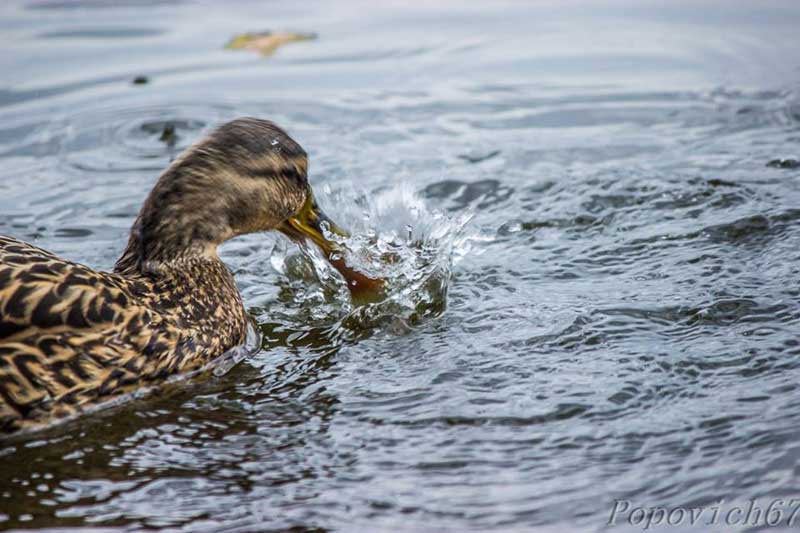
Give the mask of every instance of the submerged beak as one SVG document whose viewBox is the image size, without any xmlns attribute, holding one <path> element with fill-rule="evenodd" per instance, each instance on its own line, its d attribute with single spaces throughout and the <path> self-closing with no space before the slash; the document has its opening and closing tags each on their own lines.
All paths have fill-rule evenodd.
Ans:
<svg viewBox="0 0 800 533">
<path fill-rule="evenodd" d="M 325 233 L 333 234 L 344 237 L 349 235 L 340 228 L 320 210 L 309 189 L 305 203 L 296 215 L 288 219 L 277 229 L 293 240 L 302 242 L 306 237 L 319 246 L 328 258 L 339 251 L 339 246 L 326 238 Z"/>
<path fill-rule="evenodd" d="M 384 280 L 371 278 L 348 267 L 343 258 L 342 248 L 339 244 L 328 239 L 325 234 L 332 234 L 347 238 L 349 234 L 340 228 L 320 210 L 309 188 L 306 201 L 298 213 L 281 224 L 277 229 L 294 241 L 301 242 L 305 239 L 309 239 L 320 248 L 331 265 L 339 271 L 346 280 L 352 295 L 360 301 L 372 300 L 379 296 L 384 284 Z"/>
</svg>

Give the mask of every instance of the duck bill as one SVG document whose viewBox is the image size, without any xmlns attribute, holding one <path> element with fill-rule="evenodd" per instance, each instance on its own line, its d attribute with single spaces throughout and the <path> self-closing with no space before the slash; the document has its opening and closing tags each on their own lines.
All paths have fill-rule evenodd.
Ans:
<svg viewBox="0 0 800 533">
<path fill-rule="evenodd" d="M 345 278 L 352 295 L 361 301 L 370 301 L 380 296 L 384 284 L 383 280 L 371 278 L 351 268 L 345 263 L 342 246 L 330 240 L 326 235 L 337 235 L 343 237 L 349 237 L 348 233 L 343 230 L 321 211 L 309 190 L 306 202 L 296 215 L 286 220 L 278 229 L 289 238 L 297 242 L 301 242 L 308 239 L 320 248 L 331 265 Z"/>
<path fill-rule="evenodd" d="M 301 242 L 306 239 L 310 240 L 322 250 L 328 259 L 341 249 L 339 245 L 326 237 L 326 233 L 345 237 L 349 235 L 338 226 L 320 210 L 310 191 L 305 203 L 296 215 L 286 220 L 278 229 L 294 241 Z"/>
</svg>

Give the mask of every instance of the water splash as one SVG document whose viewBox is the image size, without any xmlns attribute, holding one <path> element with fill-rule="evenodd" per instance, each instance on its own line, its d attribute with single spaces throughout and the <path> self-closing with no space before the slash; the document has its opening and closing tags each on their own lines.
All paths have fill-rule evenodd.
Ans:
<svg viewBox="0 0 800 533">
<path fill-rule="evenodd" d="M 347 335 L 376 329 L 402 333 L 424 317 L 439 315 L 445 308 L 452 266 L 469 252 L 471 238 L 464 229 L 472 216 L 468 213 L 452 216 L 431 208 L 405 183 L 370 195 L 358 194 L 353 189 L 333 191 L 324 188 L 317 196 L 325 211 L 350 232 L 350 237 L 342 237 L 322 228 L 327 238 L 341 245 L 345 262 L 351 267 L 371 277 L 385 279 L 385 296 L 380 301 L 360 304 L 352 299 L 345 280 L 313 245 L 298 248 L 282 239 L 276 243 L 270 259 L 272 266 L 290 281 L 291 298 L 302 309 L 301 313 L 309 318 L 333 320 Z M 324 208 L 336 205 L 336 212 Z"/>
</svg>

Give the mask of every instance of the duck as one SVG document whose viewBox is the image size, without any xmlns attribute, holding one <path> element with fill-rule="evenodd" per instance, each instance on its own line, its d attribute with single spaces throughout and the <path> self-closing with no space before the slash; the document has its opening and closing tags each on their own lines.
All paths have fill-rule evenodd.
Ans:
<svg viewBox="0 0 800 533">
<path fill-rule="evenodd" d="M 342 259 L 341 246 L 331 239 L 333 234 L 348 235 L 320 210 L 308 181 L 308 158 L 305 150 L 282 129 L 269 120 L 245 117 L 223 124 L 179 155 L 159 176 L 133 223 L 127 245 L 111 271 L 100 271 L 57 256 L 41 248 L 9 236 L 0 236 L 0 436 L 33 431 L 75 418 L 143 388 L 157 386 L 176 376 L 200 372 L 220 357 L 245 343 L 249 317 L 231 272 L 218 255 L 217 246 L 239 235 L 276 230 L 299 243 L 313 242 L 344 277 L 354 296 L 380 291 L 384 282 L 353 270 Z"/>
</svg>

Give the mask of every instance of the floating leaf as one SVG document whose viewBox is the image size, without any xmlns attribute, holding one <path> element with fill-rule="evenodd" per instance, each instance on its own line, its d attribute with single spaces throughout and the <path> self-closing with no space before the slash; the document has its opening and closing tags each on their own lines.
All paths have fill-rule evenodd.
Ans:
<svg viewBox="0 0 800 533">
<path fill-rule="evenodd" d="M 294 42 L 307 41 L 316 39 L 316 34 L 310 33 L 276 32 L 270 32 L 252 33 L 248 32 L 233 37 L 226 45 L 226 49 L 244 49 L 256 51 L 265 56 L 271 55 L 278 48 L 288 43 Z"/>
</svg>

